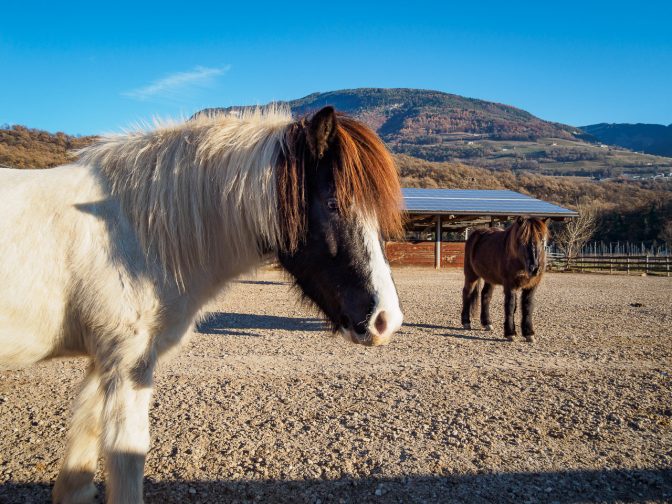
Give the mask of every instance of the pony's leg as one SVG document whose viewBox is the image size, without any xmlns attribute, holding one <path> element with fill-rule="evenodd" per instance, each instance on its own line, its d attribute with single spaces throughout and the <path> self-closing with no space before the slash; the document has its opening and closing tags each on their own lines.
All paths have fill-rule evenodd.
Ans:
<svg viewBox="0 0 672 504">
<path fill-rule="evenodd" d="M 528 289 L 523 289 L 521 297 L 522 311 L 522 334 L 528 342 L 533 342 L 535 333 L 533 328 L 532 317 L 534 306 L 534 296 L 536 287 Z"/>
<path fill-rule="evenodd" d="M 517 304 L 517 293 L 513 290 L 505 286 L 504 288 L 505 294 L 505 302 L 504 300 L 505 310 L 504 335 L 509 340 L 513 340 L 513 338 L 516 334 L 515 321 L 515 315 Z"/>
<path fill-rule="evenodd" d="M 75 406 L 64 459 L 54 487 L 52 493 L 53 502 L 59 504 L 75 504 L 92 502 L 96 494 L 96 488 L 93 483 L 99 452 L 100 423 L 103 400 L 100 388 L 100 376 L 92 363 L 83 382 Z"/>
<path fill-rule="evenodd" d="M 461 321 L 463 328 L 468 330 L 471 329 L 471 324 L 470 320 L 472 307 L 476 301 L 478 294 L 478 278 L 472 279 L 465 276 L 465 282 L 462 293 L 463 303 L 461 317 Z"/>
<path fill-rule="evenodd" d="M 483 328 L 487 331 L 491 331 L 492 328 L 489 311 L 490 303 L 494 287 L 492 283 L 485 282 L 482 289 L 481 294 L 481 314 L 480 318 Z"/>
<path fill-rule="evenodd" d="M 112 365 L 102 378 L 105 393 L 102 419 L 103 423 L 102 445 L 106 463 L 107 477 L 106 494 L 108 504 L 138 504 L 143 502 L 143 477 L 146 454 L 149 448 L 149 406 L 152 390 L 152 376 L 155 360 L 141 357 L 131 366 Z"/>
</svg>

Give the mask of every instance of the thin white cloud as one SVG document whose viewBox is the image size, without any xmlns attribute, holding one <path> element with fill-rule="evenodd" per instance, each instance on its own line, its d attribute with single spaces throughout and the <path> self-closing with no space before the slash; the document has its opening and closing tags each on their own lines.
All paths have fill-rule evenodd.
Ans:
<svg viewBox="0 0 672 504">
<path fill-rule="evenodd" d="M 214 68 L 198 66 L 192 70 L 183 72 L 176 72 L 160 79 L 156 80 L 145 86 L 121 93 L 124 96 L 141 101 L 155 98 L 172 99 L 178 99 L 182 97 L 195 89 L 209 87 L 214 83 L 215 78 L 224 74 L 231 68 L 230 64 L 222 67 Z"/>
</svg>

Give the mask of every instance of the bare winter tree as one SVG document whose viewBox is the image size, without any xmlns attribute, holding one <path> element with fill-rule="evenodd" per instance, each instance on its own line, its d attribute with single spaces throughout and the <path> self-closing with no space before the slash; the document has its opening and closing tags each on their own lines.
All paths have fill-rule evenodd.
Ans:
<svg viewBox="0 0 672 504">
<path fill-rule="evenodd" d="M 582 248 L 594 235 L 597 228 L 597 212 L 595 207 L 589 206 L 580 206 L 577 210 L 579 215 L 565 224 L 554 236 L 554 241 L 559 250 L 564 254 L 567 260 L 567 267 L 569 267 L 572 260 L 580 253 Z"/>
</svg>

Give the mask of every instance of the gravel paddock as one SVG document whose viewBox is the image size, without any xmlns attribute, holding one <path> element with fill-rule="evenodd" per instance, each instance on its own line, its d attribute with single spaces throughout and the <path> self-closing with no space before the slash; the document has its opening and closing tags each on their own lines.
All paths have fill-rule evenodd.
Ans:
<svg viewBox="0 0 672 504">
<path fill-rule="evenodd" d="M 274 502 L 292 503 L 429 502 L 672 502 L 672 278 L 548 273 L 538 291 L 536 315 L 537 343 L 503 340 L 502 289 L 496 290 L 492 304 L 494 332 L 464 331 L 459 324 L 461 277 L 459 270 L 395 269 L 394 273 L 405 313 L 405 325 L 389 346 L 369 349 L 347 344 L 327 334 L 319 317 L 299 304 L 284 275 L 272 269 L 236 282 L 205 310 L 210 314 L 175 356 L 159 365 L 151 414 L 152 446 L 146 464 L 145 497 L 147 503 Z M 26 370 L 0 373 L 0 503 L 47 503 L 64 445 L 70 407 L 86 364 L 81 358 L 47 362 Z M 105 490 L 99 470 L 101 500 Z"/>
</svg>

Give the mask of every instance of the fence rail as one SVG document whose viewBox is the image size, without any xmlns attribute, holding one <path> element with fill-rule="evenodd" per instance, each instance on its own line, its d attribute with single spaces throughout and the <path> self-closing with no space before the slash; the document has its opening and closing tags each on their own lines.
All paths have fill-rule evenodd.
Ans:
<svg viewBox="0 0 672 504">
<path fill-rule="evenodd" d="M 668 256 L 672 255 L 672 243 L 649 242 L 647 243 L 641 242 L 637 243 L 629 242 L 589 242 L 582 247 L 581 251 L 577 252 L 579 256 L 626 256 Z M 561 250 L 555 245 L 551 244 L 549 248 L 550 252 L 562 254 Z"/>
<path fill-rule="evenodd" d="M 552 254 L 549 254 L 549 266 L 553 269 L 561 269 L 571 271 L 593 271 L 614 273 L 619 272 L 631 273 L 635 274 L 640 273 L 655 275 L 669 276 L 672 271 L 672 258 L 669 256 L 662 257 L 645 255 L 637 256 L 580 256 L 569 259 L 560 254 Z"/>
</svg>

